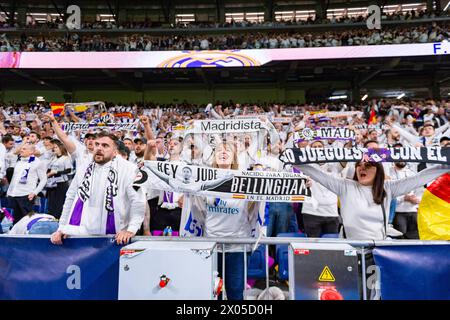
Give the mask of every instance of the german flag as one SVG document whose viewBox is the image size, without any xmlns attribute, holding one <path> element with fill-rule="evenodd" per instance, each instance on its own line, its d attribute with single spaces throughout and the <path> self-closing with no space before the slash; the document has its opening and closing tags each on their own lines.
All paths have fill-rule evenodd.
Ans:
<svg viewBox="0 0 450 320">
<path fill-rule="evenodd" d="M 50 103 L 50 106 L 52 111 L 55 117 L 56 116 L 60 116 L 64 115 L 64 103 Z"/>
<path fill-rule="evenodd" d="M 424 192 L 418 211 L 418 226 L 420 238 L 422 240 L 450 240 L 450 174 L 448 173 L 441 176 L 432 183 Z"/>
<path fill-rule="evenodd" d="M 245 195 L 239 194 L 233 194 L 232 198 L 235 199 L 246 199 Z"/>
</svg>

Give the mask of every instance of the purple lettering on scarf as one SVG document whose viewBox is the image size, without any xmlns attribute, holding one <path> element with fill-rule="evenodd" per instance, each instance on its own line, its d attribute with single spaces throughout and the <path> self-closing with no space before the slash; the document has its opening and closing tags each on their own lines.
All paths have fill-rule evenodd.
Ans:
<svg viewBox="0 0 450 320">
<path fill-rule="evenodd" d="M 109 211 L 107 215 L 106 233 L 107 234 L 115 234 L 116 232 L 114 216 L 114 211 Z"/>
<path fill-rule="evenodd" d="M 84 203 L 79 197 L 74 207 L 69 224 L 72 225 L 79 226 L 81 222 L 82 212 L 84 204 Z"/>
<path fill-rule="evenodd" d="M 173 192 L 168 192 L 164 191 L 164 195 L 163 202 L 169 203 L 173 203 Z M 169 197 L 167 196 L 168 194 L 169 196 Z"/>
</svg>

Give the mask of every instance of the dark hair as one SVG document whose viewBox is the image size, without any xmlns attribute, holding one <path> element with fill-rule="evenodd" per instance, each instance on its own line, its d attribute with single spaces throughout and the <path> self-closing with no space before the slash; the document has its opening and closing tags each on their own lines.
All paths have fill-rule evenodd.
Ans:
<svg viewBox="0 0 450 320">
<path fill-rule="evenodd" d="M 88 139 L 91 138 L 95 139 L 97 135 L 93 133 L 87 133 L 84 137 L 84 139 Z"/>
<path fill-rule="evenodd" d="M 419 133 L 421 135 L 423 131 L 424 128 L 427 127 L 432 127 L 434 130 L 435 128 L 434 124 L 428 123 L 425 124 L 420 128 Z"/>
<path fill-rule="evenodd" d="M 128 159 L 129 159 L 130 153 L 131 153 L 129 148 L 124 145 L 122 146 L 118 149 L 119 154 L 120 154 Z"/>
<path fill-rule="evenodd" d="M 376 172 L 374 181 L 372 186 L 372 190 L 373 200 L 376 204 L 381 205 L 386 195 L 384 188 L 385 174 L 384 169 L 382 164 L 378 162 L 369 162 L 366 164 L 376 167 L 377 171 Z M 358 181 L 356 168 L 360 165 L 361 161 L 358 161 L 355 165 L 355 171 L 353 179 L 354 181 Z"/>
<path fill-rule="evenodd" d="M 52 137 L 48 136 L 44 137 L 42 140 L 47 140 L 51 141 L 54 139 Z"/>
<path fill-rule="evenodd" d="M 364 143 L 363 147 L 366 148 L 369 143 L 374 143 L 378 144 L 378 142 L 374 140 L 368 140 Z"/>
<path fill-rule="evenodd" d="M 5 134 L 7 135 L 4 135 L 2 139 L 2 143 L 5 144 L 11 141 L 15 141 L 14 140 L 10 134 Z"/>
<path fill-rule="evenodd" d="M 35 131 L 31 131 L 29 134 L 29 135 L 34 134 L 36 135 L 39 140 L 41 139 L 41 135 L 37 132 Z"/>
<path fill-rule="evenodd" d="M 56 139 L 52 139 L 51 141 L 53 144 L 58 146 L 61 151 L 61 154 L 65 156 L 69 155 L 68 154 L 68 152 L 65 146 L 60 140 Z"/>
<path fill-rule="evenodd" d="M 320 143 L 322 146 L 323 148 L 325 146 L 324 142 L 320 140 L 313 140 L 315 141 L 311 141 L 310 146 L 315 143 Z"/>
<path fill-rule="evenodd" d="M 101 131 L 101 132 L 97 134 L 95 138 L 97 139 L 106 137 L 111 139 L 114 143 L 117 148 L 119 149 L 119 139 L 113 134 L 109 133 L 106 131 Z"/>
</svg>

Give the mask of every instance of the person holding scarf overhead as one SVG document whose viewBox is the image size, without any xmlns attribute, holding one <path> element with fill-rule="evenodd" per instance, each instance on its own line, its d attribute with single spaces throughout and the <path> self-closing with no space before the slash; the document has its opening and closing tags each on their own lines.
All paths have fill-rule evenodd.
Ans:
<svg viewBox="0 0 450 320">
<path fill-rule="evenodd" d="M 35 146 L 31 144 L 27 143 L 22 145 L 19 151 L 19 159 L 14 168 L 14 171 L 9 188 L 7 193 L 9 205 L 13 210 L 14 224 L 18 222 L 22 218 L 33 210 L 34 200 L 38 193 L 42 191 L 47 182 L 46 169 L 41 160 L 34 156 Z"/>
<path fill-rule="evenodd" d="M 118 141 L 116 136 L 103 132 L 96 137 L 93 157 L 93 161 L 80 168 L 71 184 L 67 193 L 57 232 L 52 235 L 51 242 L 55 244 L 62 244 L 62 240 L 69 235 L 101 235 L 114 234 L 118 244 L 126 244 L 138 231 L 144 219 L 145 205 L 145 197 L 141 187 L 134 181 L 141 179 L 137 176 L 138 171 L 136 165 L 118 156 Z"/>
</svg>

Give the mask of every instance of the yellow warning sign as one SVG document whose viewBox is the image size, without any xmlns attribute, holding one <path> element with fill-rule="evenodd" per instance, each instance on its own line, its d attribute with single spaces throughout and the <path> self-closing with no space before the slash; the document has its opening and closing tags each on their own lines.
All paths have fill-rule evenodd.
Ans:
<svg viewBox="0 0 450 320">
<path fill-rule="evenodd" d="M 335 280 L 335 278 L 332 273 L 328 266 L 325 266 L 319 278 L 319 281 L 326 282 L 334 282 Z"/>
</svg>

